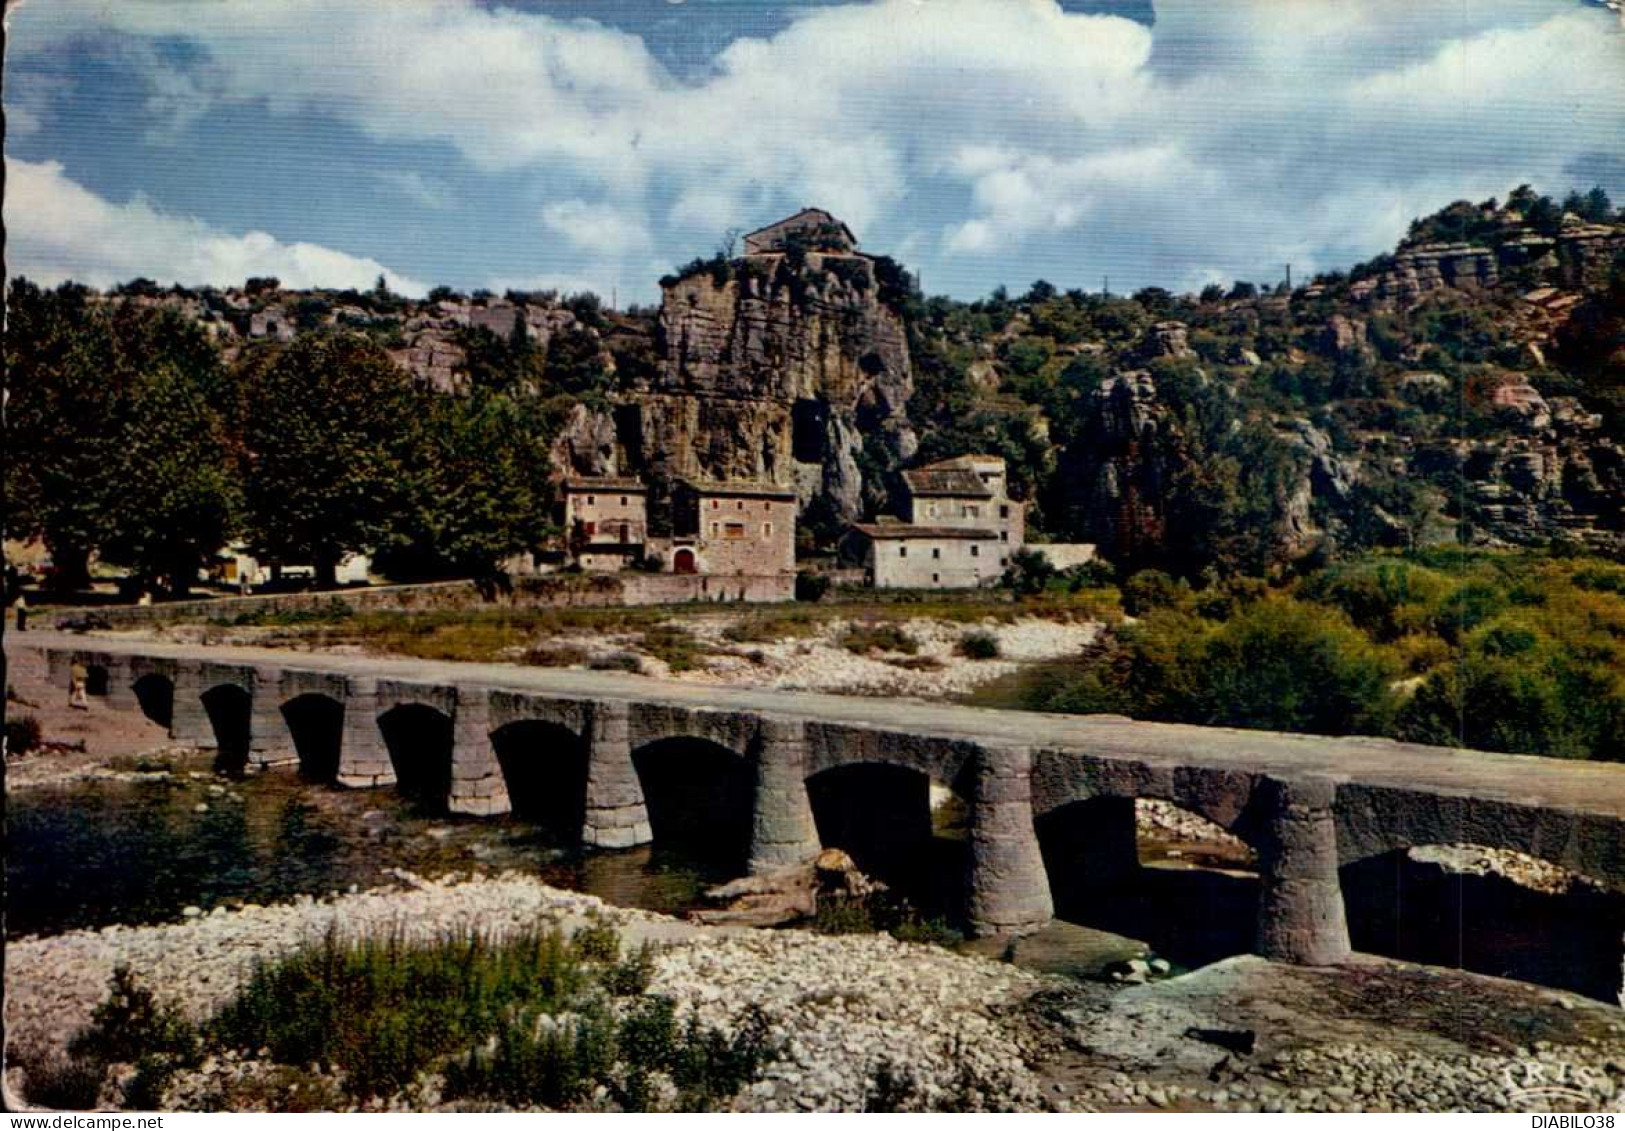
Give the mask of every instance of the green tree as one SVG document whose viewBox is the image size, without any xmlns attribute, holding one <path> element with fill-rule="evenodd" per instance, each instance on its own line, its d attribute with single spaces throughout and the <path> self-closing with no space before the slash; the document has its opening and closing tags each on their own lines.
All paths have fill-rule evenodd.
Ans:
<svg viewBox="0 0 1625 1131">
<path fill-rule="evenodd" d="M 250 353 L 238 369 L 244 392 L 243 421 L 247 524 L 251 544 L 259 555 L 273 562 L 311 562 L 321 585 L 334 585 L 337 564 L 347 553 L 387 546 L 395 537 L 400 516 L 406 504 L 403 457 L 410 435 L 411 389 L 407 378 L 383 349 L 364 336 L 351 333 L 304 334 L 285 349 Z"/>
<path fill-rule="evenodd" d="M 128 487 L 123 503 L 110 508 L 110 529 L 103 553 L 108 559 L 129 566 L 133 575 L 146 583 L 165 576 L 174 595 L 183 597 L 200 568 L 232 537 L 242 498 L 233 468 L 233 452 L 220 414 L 210 405 L 198 385 L 172 366 L 164 366 L 138 379 L 123 407 L 117 467 L 118 479 Z"/>
<path fill-rule="evenodd" d="M 8 403 L 6 479 L 7 532 L 16 537 L 42 537 L 52 554 L 58 586 L 73 590 L 89 584 L 88 560 L 116 534 L 163 520 L 147 513 L 155 501 L 124 468 L 132 424 L 130 399 L 146 381 L 165 371 L 169 385 L 189 385 L 207 406 L 218 406 L 227 394 L 218 353 L 199 326 L 174 312 L 120 302 L 100 302 L 85 288 L 70 283 L 46 292 L 23 279 L 16 279 L 8 294 L 6 353 Z"/>
<path fill-rule="evenodd" d="M 552 500 L 547 445 L 554 429 L 536 400 L 479 390 L 469 397 L 425 396 L 420 413 L 421 424 L 407 475 L 413 505 L 401 523 L 405 543 L 386 557 L 390 573 L 493 577 L 505 557 L 537 548 L 553 528 L 549 518 Z"/>
<path fill-rule="evenodd" d="M 52 554 L 57 586 L 72 590 L 89 585 L 89 559 L 109 530 L 108 502 L 115 492 L 120 390 L 111 321 L 104 308 L 91 306 L 87 290 L 68 284 L 47 292 L 20 278 L 13 281 L 8 295 L 5 352 L 7 376 L 6 525 L 8 537 L 41 537 Z"/>
</svg>

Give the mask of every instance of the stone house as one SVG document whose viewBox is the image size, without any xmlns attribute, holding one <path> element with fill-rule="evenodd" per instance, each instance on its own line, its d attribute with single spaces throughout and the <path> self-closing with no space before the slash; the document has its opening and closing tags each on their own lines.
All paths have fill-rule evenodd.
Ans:
<svg viewBox="0 0 1625 1131">
<path fill-rule="evenodd" d="M 1013 549 L 1023 545 L 1025 504 L 1011 499 L 1008 494 L 1006 464 L 1000 456 L 966 455 L 942 461 L 902 473 L 907 522 L 923 526 L 984 529 L 993 531 L 1000 543 Z"/>
<path fill-rule="evenodd" d="M 966 526 L 924 526 L 891 518 L 870 524 L 856 524 L 850 529 L 870 583 L 877 588 L 975 588 L 998 581 L 1008 563 L 1009 547 L 998 540 L 998 532 L 989 528 Z"/>
<path fill-rule="evenodd" d="M 673 534 L 667 569 L 677 573 L 699 573 L 717 575 L 794 575 L 795 567 L 796 494 L 792 489 L 757 483 L 681 480 L 673 494 Z"/>
<path fill-rule="evenodd" d="M 1008 497 L 1006 463 L 999 456 L 965 455 L 903 472 L 904 518 L 884 517 L 872 523 L 851 526 L 845 549 L 846 556 L 861 562 L 871 583 L 878 588 L 974 588 L 996 582 L 1025 540 L 1024 504 Z"/>
<path fill-rule="evenodd" d="M 809 207 L 777 222 L 747 234 L 743 238 L 744 254 L 751 255 L 785 252 L 792 238 L 798 238 L 808 250 L 849 254 L 856 252 L 857 240 L 849 228 L 827 211 Z"/>
<path fill-rule="evenodd" d="M 643 557 L 648 534 L 647 509 L 648 490 L 637 478 L 598 477 L 565 479 L 561 486 L 563 505 L 563 524 L 569 560 L 586 571 L 616 571 L 636 563 Z"/>
</svg>

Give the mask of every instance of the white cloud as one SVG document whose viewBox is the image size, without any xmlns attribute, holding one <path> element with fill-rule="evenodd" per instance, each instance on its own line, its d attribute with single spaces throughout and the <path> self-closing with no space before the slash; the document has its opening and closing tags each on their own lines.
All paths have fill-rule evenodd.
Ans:
<svg viewBox="0 0 1625 1131">
<path fill-rule="evenodd" d="M 107 201 L 65 176 L 60 162 L 31 162 L 7 157 L 4 210 L 8 269 L 48 285 L 68 279 L 105 287 L 143 275 L 163 283 L 237 285 L 250 276 L 276 276 L 289 287 L 370 288 L 381 273 L 398 293 L 417 295 L 427 290 L 420 281 L 394 273 L 375 260 L 304 242 L 286 243 L 261 230 L 233 236 L 197 219 L 168 215 L 140 197 L 122 204 Z"/>
<path fill-rule="evenodd" d="M 577 198 L 548 204 L 541 212 L 544 226 L 580 249 L 614 257 L 646 249 L 652 244 L 652 238 L 643 219 L 606 204 L 593 204 Z"/>
<path fill-rule="evenodd" d="M 379 181 L 406 198 L 422 206 L 436 210 L 445 210 L 453 204 L 452 194 L 445 185 L 414 170 L 385 169 L 376 171 L 375 175 Z"/>
<path fill-rule="evenodd" d="M 940 232 L 930 256 L 984 264 L 1044 253 L 1093 272 L 1108 253 L 1171 281 L 1213 273 L 1323 267 L 1391 245 L 1409 219 L 1460 196 L 1497 194 L 1522 181 L 1563 190 L 1562 171 L 1583 153 L 1616 151 L 1625 131 L 1625 37 L 1608 11 L 1537 0 L 1292 0 L 1158 0 L 1155 30 L 1122 19 L 1066 13 L 1054 0 L 890 0 L 808 9 L 774 37 L 733 41 L 706 75 L 686 82 L 667 72 L 638 38 L 593 22 L 478 6 L 471 0 L 307 0 L 108 4 L 103 0 L 58 0 L 31 30 L 27 51 L 84 27 L 142 41 L 178 36 L 197 45 L 206 61 L 187 71 L 188 88 L 154 67 L 151 112 L 162 121 L 221 100 L 259 100 L 277 112 L 339 115 L 376 140 L 447 143 L 478 170 L 563 178 L 571 198 L 546 206 L 541 224 L 562 237 L 569 271 L 588 253 L 620 261 L 663 245 L 708 252 L 715 234 L 806 203 L 832 208 L 858 231 Z"/>
</svg>

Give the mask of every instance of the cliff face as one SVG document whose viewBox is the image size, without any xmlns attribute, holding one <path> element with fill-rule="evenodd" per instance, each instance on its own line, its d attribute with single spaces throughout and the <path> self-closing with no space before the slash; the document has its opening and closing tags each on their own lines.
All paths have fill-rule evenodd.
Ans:
<svg viewBox="0 0 1625 1131">
<path fill-rule="evenodd" d="M 1603 285 L 1614 258 L 1625 246 L 1625 234 L 1617 225 L 1568 224 L 1555 236 L 1542 235 L 1522 227 L 1509 227 L 1487 246 L 1464 243 L 1429 243 L 1400 248 L 1389 267 L 1352 285 L 1349 297 L 1378 304 L 1411 303 L 1430 293 L 1444 289 L 1477 291 L 1494 289 L 1509 273 L 1525 268 L 1538 273 L 1559 285 L 1576 289 Z"/>
<path fill-rule="evenodd" d="M 622 448 L 636 466 L 621 469 L 668 480 L 681 476 L 754 480 L 795 488 L 804 506 L 822 497 L 839 515 L 856 518 L 879 484 L 867 483 L 859 466 L 866 435 L 878 441 L 888 462 L 912 456 L 917 441 L 904 412 L 913 385 L 904 324 L 899 314 L 883 303 L 871 261 L 856 255 L 813 254 L 796 259 L 780 254 L 752 255 L 733 261 L 726 271 L 696 273 L 666 286 L 656 337 L 659 365 L 653 378 L 624 385 L 619 423 Z"/>
</svg>

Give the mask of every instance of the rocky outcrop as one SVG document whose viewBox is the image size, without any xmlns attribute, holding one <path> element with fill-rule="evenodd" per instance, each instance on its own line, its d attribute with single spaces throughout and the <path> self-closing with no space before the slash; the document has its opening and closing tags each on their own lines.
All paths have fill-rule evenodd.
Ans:
<svg viewBox="0 0 1625 1131">
<path fill-rule="evenodd" d="M 622 440 L 656 479 L 683 476 L 754 480 L 796 488 L 804 506 L 822 495 L 841 516 L 857 517 L 879 485 L 865 482 L 858 457 L 871 436 L 891 463 L 910 457 L 918 443 L 904 411 L 913 387 L 905 327 L 900 315 L 882 302 L 872 262 L 864 256 L 809 253 L 801 258 L 778 254 L 754 255 L 733 261 L 726 273 L 705 271 L 672 281 L 665 289 L 657 338 L 660 355 L 658 375 L 622 394 L 635 409 L 626 419 L 636 436 Z"/>
<path fill-rule="evenodd" d="M 1408 305 L 1433 292 L 1445 289 L 1480 291 L 1495 288 L 1509 272 L 1531 269 L 1551 283 L 1574 289 L 1604 286 L 1616 256 L 1625 248 L 1625 228 L 1618 224 L 1586 224 L 1570 219 L 1556 235 L 1543 234 L 1520 224 L 1510 224 L 1486 246 L 1462 243 L 1431 243 L 1402 247 L 1384 269 L 1354 283 L 1350 289 L 1351 297 L 1383 304 Z"/>
<path fill-rule="evenodd" d="M 1163 507 L 1170 470 L 1168 450 L 1168 413 L 1149 371 L 1136 370 L 1115 374 L 1102 381 L 1089 397 L 1081 443 L 1068 452 L 1075 490 L 1069 502 L 1077 525 L 1091 534 L 1109 557 L 1132 558 L 1161 546 L 1164 530 Z"/>
</svg>

